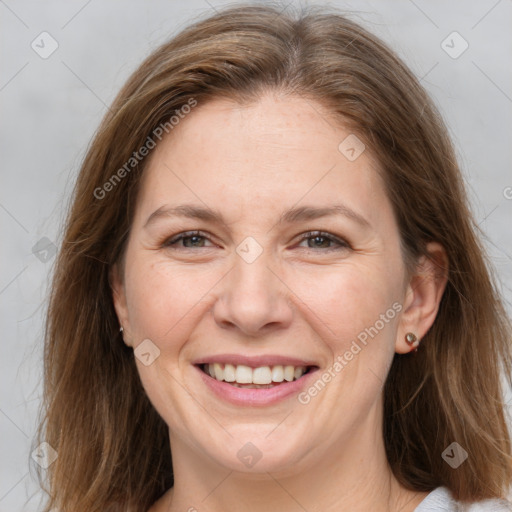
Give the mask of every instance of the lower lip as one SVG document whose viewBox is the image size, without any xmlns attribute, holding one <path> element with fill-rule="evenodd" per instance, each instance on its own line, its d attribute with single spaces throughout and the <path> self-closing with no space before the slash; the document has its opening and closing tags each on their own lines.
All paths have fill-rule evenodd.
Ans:
<svg viewBox="0 0 512 512">
<path fill-rule="evenodd" d="M 195 366 L 206 386 L 217 396 L 235 405 L 248 406 L 267 406 L 278 402 L 297 394 L 305 388 L 310 379 L 318 370 L 312 370 L 298 379 L 290 382 L 284 382 L 271 388 L 239 388 L 223 381 L 220 381 L 208 375 L 197 366 Z"/>
</svg>

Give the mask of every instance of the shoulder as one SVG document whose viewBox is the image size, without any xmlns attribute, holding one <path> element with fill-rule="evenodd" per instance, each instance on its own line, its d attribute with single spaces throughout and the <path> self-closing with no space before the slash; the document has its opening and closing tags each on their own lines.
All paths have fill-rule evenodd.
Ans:
<svg viewBox="0 0 512 512">
<path fill-rule="evenodd" d="M 454 499 L 447 487 L 438 487 L 429 494 L 413 512 L 512 512 L 512 503 L 506 500 L 494 499 L 490 499 L 473 503 L 469 505 L 464 504 Z"/>
</svg>

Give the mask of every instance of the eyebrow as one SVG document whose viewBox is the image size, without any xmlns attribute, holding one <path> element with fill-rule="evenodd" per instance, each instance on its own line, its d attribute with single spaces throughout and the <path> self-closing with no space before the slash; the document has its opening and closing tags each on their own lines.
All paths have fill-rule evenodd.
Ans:
<svg viewBox="0 0 512 512">
<path fill-rule="evenodd" d="M 277 223 L 278 225 L 288 223 L 295 223 L 303 221 L 313 220 L 324 217 L 338 215 L 344 216 L 354 221 L 364 227 L 371 227 L 370 223 L 362 216 L 347 206 L 342 204 L 336 204 L 325 207 L 302 206 L 290 209 L 282 213 Z M 163 206 L 159 208 L 150 215 L 145 223 L 144 228 L 161 218 L 174 217 L 181 217 L 195 219 L 217 223 L 227 227 L 227 223 L 221 213 L 208 207 L 199 206 L 191 204 L 183 204 L 176 206 Z"/>
</svg>

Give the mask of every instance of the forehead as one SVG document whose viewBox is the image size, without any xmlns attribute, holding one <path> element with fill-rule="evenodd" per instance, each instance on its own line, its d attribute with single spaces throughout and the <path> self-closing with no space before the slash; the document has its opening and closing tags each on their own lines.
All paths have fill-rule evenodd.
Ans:
<svg viewBox="0 0 512 512">
<path fill-rule="evenodd" d="M 182 202 L 200 202 L 224 211 L 233 208 L 237 219 L 241 212 L 265 211 L 271 213 L 302 202 L 319 206 L 327 202 L 335 203 L 342 199 L 349 207 L 365 213 L 370 221 L 383 213 L 376 211 L 387 206 L 383 184 L 377 171 L 379 165 L 366 149 L 355 160 L 347 158 L 346 139 L 353 145 L 355 136 L 318 103 L 295 96 L 278 97 L 269 94 L 248 105 L 241 105 L 227 99 L 216 99 L 195 107 L 153 151 L 145 171 L 139 196 L 140 209 L 147 215 L 164 204 Z"/>
</svg>

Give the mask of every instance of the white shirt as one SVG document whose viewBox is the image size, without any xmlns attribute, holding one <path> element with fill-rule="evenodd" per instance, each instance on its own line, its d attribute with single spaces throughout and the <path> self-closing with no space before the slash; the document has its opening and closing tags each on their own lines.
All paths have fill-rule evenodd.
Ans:
<svg viewBox="0 0 512 512">
<path fill-rule="evenodd" d="M 438 487 L 429 494 L 419 505 L 414 512 L 508 512 L 512 511 L 512 503 L 506 500 L 492 499 L 476 502 L 470 505 L 465 505 L 460 502 L 455 500 L 447 487 Z"/>
</svg>

